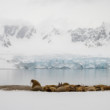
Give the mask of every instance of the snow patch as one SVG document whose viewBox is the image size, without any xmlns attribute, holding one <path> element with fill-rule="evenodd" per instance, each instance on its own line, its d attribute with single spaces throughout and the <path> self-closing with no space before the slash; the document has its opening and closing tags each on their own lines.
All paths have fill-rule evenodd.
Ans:
<svg viewBox="0 0 110 110">
<path fill-rule="evenodd" d="M 0 91 L 0 108 L 3 110 L 30 110 L 30 109 L 34 110 L 38 109 L 37 110 L 71 110 L 75 109 L 76 110 L 110 110 L 109 101 L 110 103 L 110 92 L 78 92 L 60 93 L 54 93 L 40 92 L 36 92 L 14 91 L 7 92 L 5 91 Z"/>
</svg>

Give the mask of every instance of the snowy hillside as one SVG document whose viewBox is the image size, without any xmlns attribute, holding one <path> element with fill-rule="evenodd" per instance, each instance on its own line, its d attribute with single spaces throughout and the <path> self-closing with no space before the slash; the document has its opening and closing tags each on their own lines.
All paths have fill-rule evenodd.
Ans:
<svg viewBox="0 0 110 110">
<path fill-rule="evenodd" d="M 15 38 L 20 39 L 25 39 L 23 38 L 31 39 L 33 36 L 41 39 L 42 40 L 46 41 L 47 43 L 51 43 L 56 41 L 57 44 L 57 41 L 62 42 L 66 37 L 66 40 L 68 40 L 73 43 L 81 42 L 82 43 L 86 46 L 88 47 L 101 46 L 106 45 L 110 39 L 110 28 L 109 24 L 103 23 L 102 25 L 96 28 L 80 28 L 80 27 L 76 29 L 69 29 L 69 28 L 65 30 L 61 28 L 57 28 L 53 26 L 48 28 L 48 24 L 47 26 L 48 30 L 47 28 L 44 32 L 43 25 L 41 29 L 40 30 L 38 25 L 38 27 L 36 26 L 36 27 L 32 25 L 23 24 L 23 25 L 16 24 L 12 24 L 6 25 L 8 24 L 0 25 L 0 45 L 4 46 L 5 47 L 13 46 L 11 39 Z M 37 29 L 35 28 L 38 28 L 38 32 Z"/>
<path fill-rule="evenodd" d="M 11 25 L 5 24 L 4 25 L 0 25 L 0 42 L 2 46 L 7 47 L 14 45 L 11 43 L 11 39 L 14 38 L 21 39 L 26 38 L 30 39 L 29 38 L 33 36 L 33 34 L 37 33 L 36 32 L 36 29 L 31 25 L 21 25 L 17 24 L 19 25 L 13 24 L 9 24 Z"/>
<path fill-rule="evenodd" d="M 61 30 L 54 28 L 48 33 L 43 36 L 44 41 L 45 40 L 49 39 L 48 40 L 49 43 L 53 41 L 53 36 L 59 37 L 61 36 L 65 36 L 65 34 L 68 39 L 70 38 L 70 42 L 71 40 L 73 44 L 74 43 L 80 42 L 84 43 L 84 45 L 88 47 L 101 46 L 106 45 L 109 40 L 110 42 L 110 25 L 105 23 L 102 24 L 102 25 L 96 28 L 80 28 L 80 27 L 76 29 L 69 29 L 65 31 L 61 31 L 64 29 L 59 29 Z"/>
<path fill-rule="evenodd" d="M 52 25 L 40 25 L 40 24 L 36 26 L 28 24 L 28 23 L 12 23 L 8 24 L 4 24 L 0 25 L 0 63 L 0 68 L 17 68 L 21 69 L 23 68 L 27 69 L 40 68 L 45 68 L 52 69 L 50 68 L 65 69 L 63 68 L 70 69 L 85 69 L 85 68 L 89 69 L 93 68 L 98 69 L 106 69 L 110 68 L 110 52 L 108 51 L 110 47 L 110 25 L 106 23 L 104 23 L 100 26 L 96 28 L 75 28 L 73 29 L 68 27 L 68 28 L 59 27 Z"/>
<path fill-rule="evenodd" d="M 88 46 L 92 47 L 93 46 L 101 46 L 108 42 L 109 39 L 110 41 L 110 28 L 108 33 L 108 30 L 105 28 L 107 28 L 106 24 L 103 23 L 100 27 L 93 29 L 95 28 L 86 28 L 82 29 L 84 28 L 79 28 L 75 30 L 71 30 L 69 31 L 72 37 L 72 42 L 85 42 L 85 45 Z"/>
</svg>

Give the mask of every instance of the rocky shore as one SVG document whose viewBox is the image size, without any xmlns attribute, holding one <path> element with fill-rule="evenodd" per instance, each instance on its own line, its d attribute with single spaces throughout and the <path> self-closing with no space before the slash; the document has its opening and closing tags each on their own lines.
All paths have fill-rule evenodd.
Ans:
<svg viewBox="0 0 110 110">
<path fill-rule="evenodd" d="M 31 90 L 31 86 L 21 85 L 2 85 L 1 87 L 0 85 L 0 90 L 9 90 L 7 91 L 12 90 L 23 90 L 30 91 Z"/>
</svg>

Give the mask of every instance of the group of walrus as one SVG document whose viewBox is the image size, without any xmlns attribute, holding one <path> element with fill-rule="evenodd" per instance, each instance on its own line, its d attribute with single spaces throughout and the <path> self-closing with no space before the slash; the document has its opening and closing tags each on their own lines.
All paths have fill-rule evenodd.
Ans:
<svg viewBox="0 0 110 110">
<path fill-rule="evenodd" d="M 31 80 L 32 86 L 31 90 L 34 91 L 40 91 L 55 92 L 73 92 L 71 91 L 75 92 L 79 92 L 94 91 L 99 91 L 110 90 L 110 86 L 104 85 L 98 85 L 90 86 L 76 85 L 71 84 L 67 83 L 60 83 L 57 85 L 49 85 L 41 86 L 41 84 L 36 80 L 33 79 Z"/>
</svg>

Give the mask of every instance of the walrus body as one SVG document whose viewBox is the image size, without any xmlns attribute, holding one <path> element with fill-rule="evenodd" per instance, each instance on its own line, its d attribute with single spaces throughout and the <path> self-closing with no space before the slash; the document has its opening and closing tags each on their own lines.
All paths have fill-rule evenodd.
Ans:
<svg viewBox="0 0 110 110">
<path fill-rule="evenodd" d="M 73 92 L 71 91 L 78 92 L 93 91 L 99 91 L 110 90 L 110 86 L 104 85 L 97 85 L 91 86 L 77 85 L 72 85 L 68 83 L 62 83 L 62 82 L 57 85 L 49 85 L 41 86 L 41 84 L 36 80 L 33 79 L 31 80 L 32 86 L 31 90 L 36 91 L 40 91 L 55 92 Z"/>
<path fill-rule="evenodd" d="M 78 86 L 80 87 L 76 87 L 76 91 L 79 92 L 84 92 L 85 91 L 85 87 L 83 86 Z"/>
<path fill-rule="evenodd" d="M 93 86 L 89 86 L 85 88 L 85 91 L 96 91 L 96 88 Z"/>
<path fill-rule="evenodd" d="M 30 90 L 35 91 L 42 91 L 42 87 L 40 83 L 36 80 L 32 79 L 31 81 L 32 85 L 32 89 Z"/>
<path fill-rule="evenodd" d="M 43 87 L 43 91 L 51 92 L 55 92 L 57 87 L 56 85 L 47 85 Z"/>
<path fill-rule="evenodd" d="M 62 86 L 60 88 L 59 86 L 56 90 L 56 92 L 66 92 L 66 87 Z"/>
<path fill-rule="evenodd" d="M 41 84 L 36 80 L 32 79 L 31 81 L 32 85 L 32 89 L 33 88 L 36 86 L 40 86 L 41 88 Z"/>
<path fill-rule="evenodd" d="M 56 92 L 69 92 L 73 90 L 73 88 L 70 88 L 72 87 L 68 84 L 65 84 L 61 86 L 56 89 Z"/>
<path fill-rule="evenodd" d="M 42 87 L 40 86 L 34 86 L 36 87 L 32 88 L 32 91 L 42 91 Z"/>
</svg>

